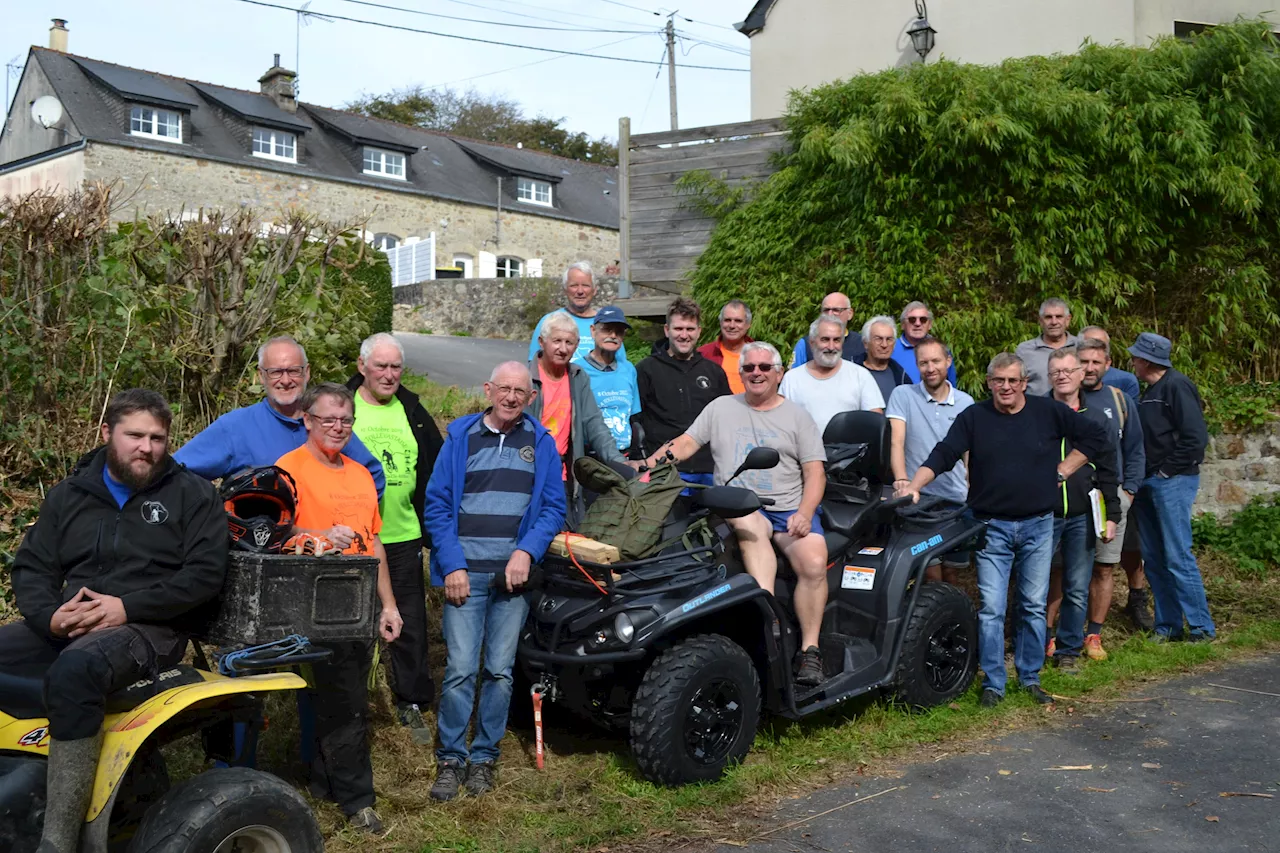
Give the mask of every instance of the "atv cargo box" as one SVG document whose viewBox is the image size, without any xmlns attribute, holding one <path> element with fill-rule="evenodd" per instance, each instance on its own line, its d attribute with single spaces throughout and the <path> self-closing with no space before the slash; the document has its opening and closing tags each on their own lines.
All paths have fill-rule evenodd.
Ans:
<svg viewBox="0 0 1280 853">
<path fill-rule="evenodd" d="M 223 646 L 257 644 L 277 640 L 295 633 L 308 637 L 313 643 L 342 640 L 374 640 L 379 609 L 376 591 L 377 558 L 366 556 L 287 556 L 232 552 L 222 593 L 220 613 L 205 638 L 208 642 Z"/>
</svg>

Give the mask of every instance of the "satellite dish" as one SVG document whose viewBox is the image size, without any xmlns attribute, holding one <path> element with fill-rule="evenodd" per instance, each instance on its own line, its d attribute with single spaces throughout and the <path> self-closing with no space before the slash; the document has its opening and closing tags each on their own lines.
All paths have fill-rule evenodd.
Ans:
<svg viewBox="0 0 1280 853">
<path fill-rule="evenodd" d="M 57 98 L 51 95 L 45 95 L 35 99 L 31 106 L 31 114 L 33 119 L 44 128 L 48 129 L 57 123 L 63 117 L 63 106 Z"/>
</svg>

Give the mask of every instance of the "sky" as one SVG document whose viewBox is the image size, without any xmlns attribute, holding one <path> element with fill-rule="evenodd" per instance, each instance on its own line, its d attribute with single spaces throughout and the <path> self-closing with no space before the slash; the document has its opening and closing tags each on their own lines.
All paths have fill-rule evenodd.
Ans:
<svg viewBox="0 0 1280 853">
<path fill-rule="evenodd" d="M 505 96 L 519 102 L 527 114 L 563 118 L 568 130 L 616 139 L 619 116 L 630 116 L 633 134 L 670 129 L 666 66 L 592 59 L 579 54 L 592 53 L 656 63 L 664 59 L 666 15 L 675 10 L 679 125 L 688 127 L 749 120 L 748 40 L 731 28 L 748 14 L 754 0 L 679 0 L 679 6 L 662 6 L 651 0 L 311 0 L 307 11 L 498 42 L 489 44 L 384 28 L 344 20 L 311 18 L 299 30 L 301 0 L 255 0 L 286 8 L 269 8 L 242 0 L 40 0 L 0 0 L 0 61 L 22 65 L 31 45 L 47 46 L 52 16 L 68 19 L 70 53 L 137 68 L 252 91 L 277 52 L 284 66 L 298 70 L 301 100 L 337 108 L 364 93 L 381 93 L 411 85 L 445 85 Z M 18 68 L 6 68 L 9 98 L 17 88 Z M 512 44 L 571 51 L 568 56 L 515 48 Z M 743 71 L 702 70 L 685 65 L 715 66 Z M 455 20 L 387 7 L 471 20 Z"/>
</svg>

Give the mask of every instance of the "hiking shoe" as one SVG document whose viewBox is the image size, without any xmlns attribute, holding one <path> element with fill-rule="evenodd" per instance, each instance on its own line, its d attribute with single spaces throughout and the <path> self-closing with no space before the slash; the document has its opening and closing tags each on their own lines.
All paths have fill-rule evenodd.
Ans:
<svg viewBox="0 0 1280 853">
<path fill-rule="evenodd" d="M 820 651 L 817 646 L 810 646 L 802 651 L 795 675 L 795 684 L 802 686 L 818 686 L 825 680 L 825 676 Z"/>
<path fill-rule="evenodd" d="M 1100 661 L 1104 661 L 1108 659 L 1108 654 L 1103 647 L 1101 643 L 1100 634 L 1094 633 L 1085 636 L 1083 652 L 1085 656 L 1092 660 Z"/>
<path fill-rule="evenodd" d="M 1180 634 L 1174 635 L 1156 632 L 1151 635 L 1150 640 L 1153 644 L 1161 645 L 1176 642 L 1180 642 L 1185 638 Z"/>
<path fill-rule="evenodd" d="M 1080 661 L 1078 656 L 1074 655 L 1057 655 L 1052 659 L 1056 668 L 1065 673 L 1077 673 L 1080 669 Z"/>
<path fill-rule="evenodd" d="M 1056 651 L 1056 637 L 1050 637 L 1047 643 L 1045 654 L 1046 658 L 1053 658 Z"/>
<path fill-rule="evenodd" d="M 994 708 L 1003 700 L 1003 696 L 994 689 L 988 688 L 982 691 L 979 704 L 984 708 Z"/>
<path fill-rule="evenodd" d="M 421 729 L 426 728 L 426 723 L 419 705 L 415 703 L 401 702 L 397 702 L 397 715 L 399 723 L 402 727 L 413 729 Z"/>
<path fill-rule="evenodd" d="M 1215 638 L 1205 633 L 1197 632 L 1192 632 L 1187 635 L 1185 642 L 1190 643 L 1208 643 L 1213 641 Z"/>
<path fill-rule="evenodd" d="M 451 762 L 439 762 L 436 779 L 430 791 L 430 798 L 439 801 L 448 801 L 453 799 L 458 795 L 463 779 L 464 772 L 461 765 Z"/>
<path fill-rule="evenodd" d="M 1147 632 L 1154 632 L 1154 620 L 1151 608 L 1151 594 L 1148 588 L 1136 590 L 1130 590 L 1124 611 L 1127 616 L 1139 630 Z"/>
<path fill-rule="evenodd" d="M 354 828 L 362 830 L 370 834 L 380 836 L 384 834 L 385 828 L 381 819 L 372 807 L 365 807 L 348 819 L 348 825 Z"/>
<path fill-rule="evenodd" d="M 1055 705 L 1055 699 L 1049 694 L 1038 684 L 1026 685 L 1025 690 L 1032 699 L 1037 703 L 1043 705 Z"/>
<path fill-rule="evenodd" d="M 472 796 L 480 796 L 491 791 L 495 788 L 495 768 L 493 762 L 482 762 L 470 765 L 465 783 L 466 792 Z"/>
</svg>

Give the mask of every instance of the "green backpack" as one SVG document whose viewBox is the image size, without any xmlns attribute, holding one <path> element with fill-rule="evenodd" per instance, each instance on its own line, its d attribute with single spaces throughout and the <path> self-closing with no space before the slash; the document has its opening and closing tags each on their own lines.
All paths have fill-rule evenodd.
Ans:
<svg viewBox="0 0 1280 853">
<path fill-rule="evenodd" d="M 627 479 L 609 466 L 591 457 L 579 457 L 573 464 L 573 475 L 583 487 L 599 495 L 589 508 L 577 531 L 588 538 L 613 545 L 619 549 L 622 561 L 640 559 L 652 553 L 659 544 L 664 523 L 672 505 L 686 486 L 675 465 L 661 464 L 651 470 L 648 483 L 639 478 Z"/>
</svg>

